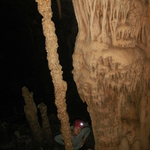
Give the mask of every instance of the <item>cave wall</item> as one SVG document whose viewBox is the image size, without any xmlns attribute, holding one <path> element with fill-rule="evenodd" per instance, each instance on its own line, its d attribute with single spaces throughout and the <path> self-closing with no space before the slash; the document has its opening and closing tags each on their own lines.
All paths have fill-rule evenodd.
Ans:
<svg viewBox="0 0 150 150">
<path fill-rule="evenodd" d="M 78 24 L 78 33 L 75 45 L 75 50 L 73 56 L 73 64 L 74 68 L 72 72 L 76 83 L 79 94 L 83 102 L 86 102 L 88 106 L 88 111 L 91 117 L 95 141 L 95 150 L 103 149 L 104 150 L 143 150 L 150 150 L 150 140 L 149 142 L 150 128 L 149 124 L 150 122 L 150 111 L 149 109 L 150 105 L 149 92 L 150 94 L 149 79 L 150 57 L 149 52 L 150 42 L 149 38 L 150 32 L 149 20 L 150 18 L 149 13 L 150 9 L 149 8 L 150 4 L 149 1 L 129 0 L 96 0 L 92 1 L 82 0 L 79 1 L 73 0 L 73 4 Z"/>
</svg>

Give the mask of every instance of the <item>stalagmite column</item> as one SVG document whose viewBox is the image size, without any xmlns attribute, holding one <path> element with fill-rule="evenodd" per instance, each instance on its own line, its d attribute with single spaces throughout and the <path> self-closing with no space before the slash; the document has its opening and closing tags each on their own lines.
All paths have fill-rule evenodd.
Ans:
<svg viewBox="0 0 150 150">
<path fill-rule="evenodd" d="M 91 117 L 93 130 L 95 141 L 95 150 L 150 150 L 150 142 L 148 137 L 150 137 L 150 111 L 149 107 L 150 101 L 149 93 L 150 65 L 150 25 L 149 27 L 150 13 L 150 2 L 145 0 L 73 0 L 73 4 L 76 17 L 78 24 L 78 34 L 76 38 L 75 48 L 73 56 L 73 73 L 79 94 L 82 100 L 88 104 L 88 111 Z"/>
<path fill-rule="evenodd" d="M 67 85 L 65 81 L 63 81 L 62 76 L 62 72 L 61 68 L 62 68 L 59 63 L 59 61 L 57 51 L 58 44 L 57 43 L 57 37 L 56 37 L 54 24 L 51 20 L 52 16 L 51 4 L 51 0 L 36 0 L 37 3 L 38 1 L 38 9 L 40 13 L 43 17 L 42 22 L 43 28 L 43 32 L 46 38 L 46 45 L 47 57 L 49 68 L 51 72 L 52 80 L 54 85 L 55 97 L 55 103 L 57 107 L 58 117 L 60 119 L 61 123 L 61 130 L 63 138 L 65 145 L 65 149 L 68 150 L 73 150 L 73 148 L 71 140 L 71 133 L 69 121 L 69 117 L 66 111 L 66 102 L 65 97 L 66 95 Z"/>
<path fill-rule="evenodd" d="M 42 141 L 43 137 L 43 133 L 38 121 L 37 113 L 37 109 L 33 99 L 33 93 L 28 91 L 28 89 L 24 86 L 22 89 L 22 95 L 24 98 L 26 105 L 24 106 L 24 110 L 25 114 L 30 126 L 30 128 L 35 139 L 39 141 L 39 142 Z"/>
<path fill-rule="evenodd" d="M 52 134 L 49 122 L 47 115 L 47 107 L 44 103 L 40 103 L 38 106 L 39 110 L 40 109 L 42 121 L 43 132 L 45 140 L 50 143 L 52 143 L 53 139 L 52 141 Z"/>
</svg>

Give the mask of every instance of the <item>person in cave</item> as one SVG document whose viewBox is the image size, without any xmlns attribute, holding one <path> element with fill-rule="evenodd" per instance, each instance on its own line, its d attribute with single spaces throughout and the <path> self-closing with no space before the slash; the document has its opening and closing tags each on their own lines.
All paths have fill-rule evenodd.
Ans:
<svg viewBox="0 0 150 150">
<path fill-rule="evenodd" d="M 86 139 L 88 136 L 90 132 L 90 128 L 88 127 L 84 127 L 84 122 L 82 120 L 78 119 L 77 118 L 74 122 L 73 126 L 71 126 L 71 138 L 74 150 L 88 150 L 88 149 L 85 144 Z M 56 135 L 54 138 L 55 141 L 60 144 L 64 145 L 63 138 L 62 139 L 62 134 L 58 134 L 60 135 Z"/>
</svg>

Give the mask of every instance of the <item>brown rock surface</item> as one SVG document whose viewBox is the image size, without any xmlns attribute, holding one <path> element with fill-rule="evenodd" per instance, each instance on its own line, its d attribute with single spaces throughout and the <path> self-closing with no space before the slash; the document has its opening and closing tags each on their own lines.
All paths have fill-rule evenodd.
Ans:
<svg viewBox="0 0 150 150">
<path fill-rule="evenodd" d="M 92 122 L 93 131 L 95 140 L 95 150 L 143 150 L 150 150 L 149 144 L 150 119 L 149 115 L 150 111 L 149 86 L 149 48 L 150 44 L 149 39 L 150 28 L 149 23 L 149 1 L 125 0 L 96 0 L 92 1 L 82 0 L 79 1 L 73 0 L 74 7 L 79 29 L 75 45 L 75 50 L 73 56 L 73 64 L 74 68 L 73 73 L 78 90 L 81 99 L 87 103 Z"/>
</svg>

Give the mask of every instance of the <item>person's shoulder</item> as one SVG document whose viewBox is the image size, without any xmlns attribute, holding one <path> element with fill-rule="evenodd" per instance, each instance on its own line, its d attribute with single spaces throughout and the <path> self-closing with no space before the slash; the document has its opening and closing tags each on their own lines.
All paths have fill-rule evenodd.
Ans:
<svg viewBox="0 0 150 150">
<path fill-rule="evenodd" d="M 82 130 L 86 132 L 90 132 L 91 128 L 90 130 L 90 126 L 87 121 L 85 124 L 84 122 L 84 126 Z"/>
<path fill-rule="evenodd" d="M 90 131 L 90 127 L 88 125 L 87 127 L 83 127 L 82 131 Z"/>
<path fill-rule="evenodd" d="M 86 126 L 88 127 L 84 127 L 83 129 L 89 129 L 90 131 L 90 126 Z"/>
<path fill-rule="evenodd" d="M 62 134 L 57 134 L 53 137 L 62 137 Z"/>
</svg>

